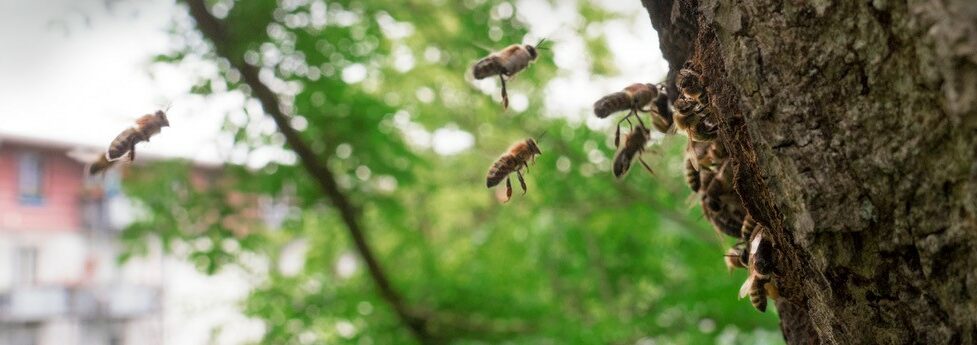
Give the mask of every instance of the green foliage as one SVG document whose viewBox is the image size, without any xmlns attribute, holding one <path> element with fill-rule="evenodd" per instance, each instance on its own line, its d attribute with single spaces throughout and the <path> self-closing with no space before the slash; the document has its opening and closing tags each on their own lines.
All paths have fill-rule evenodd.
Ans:
<svg viewBox="0 0 977 345">
<path fill-rule="evenodd" d="M 608 172 L 613 151 L 610 132 L 595 131 L 578 122 L 541 116 L 545 82 L 561 72 L 547 55 L 510 83 L 510 93 L 528 96 L 527 110 L 502 112 L 495 92 L 485 94 L 464 76 L 471 63 L 487 53 L 476 46 L 502 47 L 511 42 L 532 42 L 518 13 L 503 17 L 504 1 L 394 1 L 317 1 L 221 1 L 232 6 L 225 18 L 232 32 L 225 44 L 238 58 L 263 67 L 285 85 L 295 86 L 283 98 L 304 138 L 337 175 L 342 189 L 360 207 L 368 238 L 395 285 L 412 307 L 432 318 L 431 331 L 458 344 L 508 343 L 523 344 L 629 344 L 651 339 L 654 343 L 781 342 L 774 313 L 761 314 L 735 296 L 744 273 L 726 274 L 719 239 L 697 210 L 689 207 L 680 169 L 684 137 L 666 138 L 647 155 L 657 173 L 654 177 L 637 168 L 620 182 Z M 285 160 L 252 171 L 239 166 L 192 172 L 185 163 L 163 163 L 128 176 L 126 190 L 146 211 L 145 217 L 125 231 L 126 242 L 135 255 L 144 250 L 147 237 L 158 236 L 167 249 L 178 248 L 203 271 L 211 273 L 249 253 L 268 259 L 273 270 L 243 303 L 246 314 L 266 321 L 265 344 L 304 343 L 394 344 L 414 341 L 375 289 L 361 265 L 351 276 L 338 263 L 355 256 L 341 221 L 304 169 Z M 503 204 L 483 185 L 487 167 L 511 142 L 546 132 L 540 143 L 543 153 L 527 175 L 529 192 Z M 241 146 L 253 152 L 282 147 L 280 135 L 253 130 L 265 115 L 243 112 L 245 121 L 228 118 L 224 129 Z M 224 89 L 211 83 L 227 84 L 228 92 L 249 92 L 225 61 L 189 48 L 157 59 L 161 63 L 178 63 L 183 56 L 196 55 L 218 62 L 222 80 L 202 82 L 191 91 L 205 94 Z M 459 154 L 438 155 L 421 134 L 446 128 L 472 133 L 475 146 Z M 281 224 L 267 227 L 251 219 L 260 199 L 281 201 L 293 206 Z M 612 55 L 601 37 L 586 39 L 594 74 L 613 72 L 607 61 Z M 304 265 L 297 273 L 277 270 L 283 253 L 304 245 Z M 585 1 L 579 9 L 585 23 L 599 23 L 615 16 Z M 343 70 L 366 70 L 362 82 L 344 83 Z M 175 35 L 199 35 L 191 31 Z"/>
</svg>

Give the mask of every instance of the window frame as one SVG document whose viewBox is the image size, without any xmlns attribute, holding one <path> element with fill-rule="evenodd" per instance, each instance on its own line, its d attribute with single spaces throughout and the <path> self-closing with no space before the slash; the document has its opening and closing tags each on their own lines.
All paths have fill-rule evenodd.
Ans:
<svg viewBox="0 0 977 345">
<path fill-rule="evenodd" d="M 17 192 L 19 203 L 26 206 L 43 206 L 45 199 L 45 166 L 43 156 L 41 153 L 34 151 L 24 151 L 19 154 L 17 162 Z M 26 180 L 29 176 L 33 177 L 33 181 Z M 33 186 L 33 191 L 24 190 Z"/>
</svg>

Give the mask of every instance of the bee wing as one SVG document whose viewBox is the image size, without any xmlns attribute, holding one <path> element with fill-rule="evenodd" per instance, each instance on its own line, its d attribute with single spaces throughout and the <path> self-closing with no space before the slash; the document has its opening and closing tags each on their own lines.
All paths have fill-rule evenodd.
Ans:
<svg viewBox="0 0 977 345">
<path fill-rule="evenodd" d="M 751 242 L 750 249 L 750 253 L 751 255 L 755 254 L 762 240 L 762 233 L 756 233 L 758 234 L 754 234 L 754 237 Z"/>
<path fill-rule="evenodd" d="M 122 152 L 117 155 L 117 156 L 112 157 L 114 156 L 108 151 L 106 151 L 105 156 L 108 161 L 113 162 L 121 160 L 126 160 L 129 155 L 129 150 L 124 151 L 126 152 Z"/>
<path fill-rule="evenodd" d="M 475 42 L 471 42 L 470 44 L 475 47 L 485 52 L 486 53 L 491 53 L 494 51 L 486 45 L 479 43 Z"/>
<path fill-rule="evenodd" d="M 749 277 L 740 288 L 738 296 L 741 299 L 747 296 L 755 280 L 755 274 L 751 273 Z"/>
</svg>

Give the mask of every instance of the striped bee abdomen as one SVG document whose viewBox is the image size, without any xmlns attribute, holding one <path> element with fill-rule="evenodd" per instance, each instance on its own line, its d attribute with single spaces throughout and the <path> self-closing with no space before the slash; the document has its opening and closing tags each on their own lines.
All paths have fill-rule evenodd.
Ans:
<svg viewBox="0 0 977 345">
<path fill-rule="evenodd" d="M 631 97 L 626 92 L 620 91 L 621 92 L 616 92 L 601 98 L 594 103 L 594 114 L 599 118 L 605 118 L 614 113 L 620 111 L 629 110 L 632 105 Z"/>
<path fill-rule="evenodd" d="M 515 156 L 507 154 L 498 159 L 490 168 L 487 175 L 486 186 L 490 188 L 498 184 L 507 176 L 516 169 L 519 163 Z"/>
<path fill-rule="evenodd" d="M 106 158 L 111 161 L 118 160 L 130 152 L 134 144 L 141 140 L 142 136 L 141 132 L 134 128 L 129 128 L 124 131 L 115 138 L 111 143 L 106 153 Z"/>
<path fill-rule="evenodd" d="M 479 61 L 473 66 L 472 70 L 474 78 L 479 80 L 504 73 L 506 71 L 496 55 L 491 55 Z"/>
<path fill-rule="evenodd" d="M 767 294 L 764 285 L 768 283 L 767 279 L 756 278 L 753 282 L 749 294 L 751 303 L 758 311 L 765 312 L 767 305 Z"/>
<path fill-rule="evenodd" d="M 698 192 L 701 186 L 700 174 L 695 168 L 692 161 L 693 159 L 692 157 L 688 157 L 685 162 L 685 173 L 688 186 L 689 185 L 693 192 Z"/>
</svg>

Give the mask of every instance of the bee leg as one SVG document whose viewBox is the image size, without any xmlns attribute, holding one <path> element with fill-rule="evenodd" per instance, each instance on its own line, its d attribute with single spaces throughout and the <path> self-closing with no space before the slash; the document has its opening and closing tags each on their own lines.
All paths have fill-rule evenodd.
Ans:
<svg viewBox="0 0 977 345">
<path fill-rule="evenodd" d="M 510 200 L 511 198 L 512 192 L 512 188 L 511 181 L 509 177 L 507 177 L 506 180 L 506 202 Z"/>
<path fill-rule="evenodd" d="M 633 116 L 638 120 L 639 124 L 642 128 L 647 128 L 643 122 L 638 114 L 638 112 L 637 108 L 632 108 L 631 113 L 630 112 L 628 116 Z"/>
<path fill-rule="evenodd" d="M 130 147 L 128 156 L 129 156 L 130 163 L 131 162 L 135 160 L 135 150 L 134 145 Z"/>
<path fill-rule="evenodd" d="M 655 174 L 649 165 L 643 159 L 639 153 L 638 157 L 639 161 L 645 168 L 648 172 L 654 176 Z"/>
<path fill-rule="evenodd" d="M 521 187 L 523 190 L 524 191 L 523 194 L 524 195 L 528 192 L 527 189 L 526 182 L 525 184 L 524 178 L 520 170 L 517 170 L 516 173 L 517 173 L 517 177 Z"/>
<path fill-rule="evenodd" d="M 509 101 L 507 93 L 506 81 L 503 74 L 499 74 L 499 76 L 501 83 L 501 93 L 503 104 L 504 109 L 508 109 Z"/>
<path fill-rule="evenodd" d="M 633 127 L 633 125 L 628 117 L 631 115 L 629 114 L 630 115 L 626 116 L 620 120 L 617 124 L 615 135 L 615 147 L 618 147 L 620 142 L 620 131 L 622 122 L 627 121 L 629 125 L 629 126 Z"/>
</svg>

